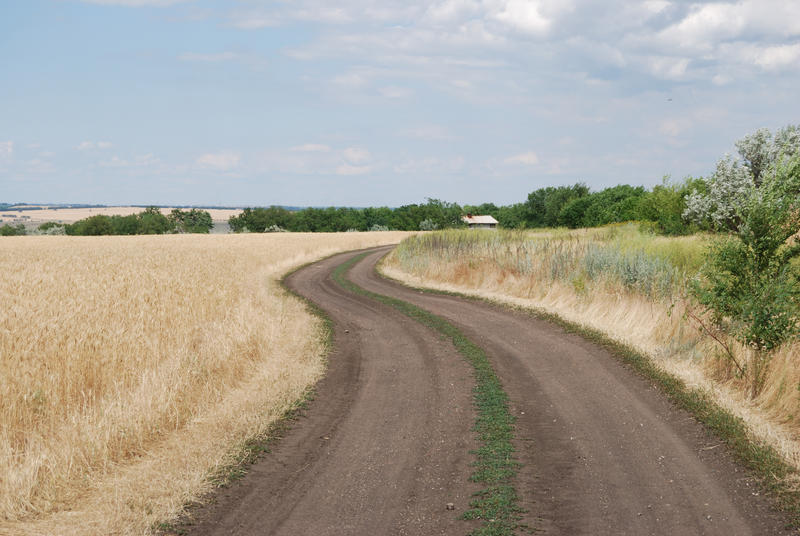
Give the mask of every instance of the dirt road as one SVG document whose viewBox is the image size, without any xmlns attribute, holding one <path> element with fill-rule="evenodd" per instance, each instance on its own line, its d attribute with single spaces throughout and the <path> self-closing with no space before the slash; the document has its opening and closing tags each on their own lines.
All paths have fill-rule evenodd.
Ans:
<svg viewBox="0 0 800 536">
<path fill-rule="evenodd" d="M 353 256 L 351 252 L 302 269 L 288 279 L 289 286 L 318 304 L 334 321 L 334 346 L 327 374 L 305 416 L 243 480 L 220 494 L 213 506 L 202 511 L 190 534 L 364 534 L 467 534 L 477 523 L 459 520 L 477 486 L 469 482 L 474 417 L 471 369 L 450 345 L 433 332 L 387 306 L 343 290 L 329 278 L 333 269 Z M 750 478 L 729 457 L 722 445 L 684 412 L 675 409 L 655 388 L 620 364 L 609 352 L 531 316 L 454 297 L 420 293 L 377 277 L 372 266 L 388 249 L 376 249 L 350 271 L 349 278 L 364 289 L 409 301 L 449 320 L 487 352 L 509 395 L 517 418 L 515 446 L 522 466 L 516 483 L 527 526 L 547 534 L 684 535 L 694 534 L 747 535 L 785 534 L 783 517 L 773 512 Z"/>
</svg>

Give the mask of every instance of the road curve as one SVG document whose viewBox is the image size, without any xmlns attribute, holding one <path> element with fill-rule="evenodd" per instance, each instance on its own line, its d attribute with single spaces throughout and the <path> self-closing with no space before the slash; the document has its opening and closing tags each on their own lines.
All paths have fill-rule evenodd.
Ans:
<svg viewBox="0 0 800 536">
<path fill-rule="evenodd" d="M 529 510 L 528 524 L 546 534 L 681 535 L 753 535 L 786 534 L 786 520 L 759 491 L 755 481 L 731 459 L 724 447 L 686 412 L 675 408 L 657 388 L 621 364 L 610 352 L 554 325 L 526 314 L 476 301 L 417 291 L 379 277 L 373 266 L 390 249 L 384 248 L 371 254 L 351 270 L 349 278 L 364 289 L 407 301 L 447 319 L 486 351 L 511 400 L 513 413 L 517 416 L 516 447 L 519 461 L 523 464 L 517 483 L 523 507 Z"/>
<path fill-rule="evenodd" d="M 472 369 L 456 351 L 436 333 L 389 307 L 345 290 L 331 280 L 331 271 L 354 256 L 355 252 L 329 258 L 290 275 L 287 285 L 322 308 L 334 322 L 333 345 L 325 378 L 317 386 L 315 396 L 304 416 L 241 481 L 218 493 L 212 505 L 197 512 L 197 520 L 188 532 L 197 535 L 373 535 L 396 534 L 423 535 L 463 535 L 477 524 L 459 519 L 478 487 L 469 481 L 471 450 L 477 447 L 471 431 L 476 416 L 472 406 Z"/>
<path fill-rule="evenodd" d="M 321 261 L 292 274 L 286 284 L 324 309 L 334 322 L 334 346 L 327 371 L 307 412 L 243 480 L 220 492 L 212 505 L 197 512 L 197 523 L 189 528 L 192 535 L 309 534 L 431 534 L 464 535 L 478 525 L 458 519 L 478 486 L 470 482 L 475 414 L 472 405 L 473 372 L 448 341 L 388 306 L 344 290 L 331 280 L 331 271 L 358 253 L 348 253 Z M 457 297 L 421 293 L 378 277 L 373 266 L 389 248 L 377 248 L 352 268 L 348 278 L 367 290 L 405 300 L 446 318 L 486 351 L 511 400 L 511 410 L 517 417 L 515 447 L 522 466 L 516 483 L 527 526 L 546 534 L 683 535 L 761 535 L 785 533 L 783 518 L 774 512 L 746 473 L 733 462 L 720 444 L 687 414 L 674 408 L 657 389 L 630 371 L 605 350 L 532 316 Z"/>
</svg>

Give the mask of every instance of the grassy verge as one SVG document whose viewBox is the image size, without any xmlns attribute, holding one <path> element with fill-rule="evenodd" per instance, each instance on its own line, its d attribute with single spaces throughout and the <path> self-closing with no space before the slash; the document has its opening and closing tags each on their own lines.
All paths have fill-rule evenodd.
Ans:
<svg viewBox="0 0 800 536">
<path fill-rule="evenodd" d="M 224 488 L 247 475 L 248 468 L 269 452 L 274 444 L 285 436 L 292 426 L 315 396 L 315 388 L 311 387 L 282 414 L 277 420 L 272 423 L 264 433 L 249 438 L 233 448 L 232 462 L 219 467 L 209 475 L 208 480 L 215 488 Z M 287 277 L 319 260 L 304 264 L 285 274 L 279 281 L 282 290 L 304 303 L 311 313 L 323 321 L 323 335 L 326 358 L 332 346 L 333 338 L 333 323 L 329 316 L 312 302 L 294 291 L 286 284 Z M 152 527 L 152 532 L 160 536 L 181 536 L 187 534 L 192 523 L 190 515 L 185 515 L 176 521 L 159 523 Z M 203 506 L 200 502 L 185 505 L 188 511 L 195 507 Z"/>
<path fill-rule="evenodd" d="M 271 423 L 266 431 L 256 436 L 252 437 L 233 447 L 232 462 L 219 467 L 209 475 L 208 480 L 215 489 L 227 487 L 247 474 L 248 468 L 254 464 L 263 456 L 270 452 L 273 444 L 283 438 L 314 397 L 314 389 L 310 388 L 301 398 L 293 403 L 278 419 Z M 190 533 L 190 529 L 193 523 L 191 516 L 191 510 L 204 506 L 202 502 L 195 502 L 184 505 L 185 513 L 175 521 L 168 521 L 155 524 L 150 530 L 157 536 L 182 536 Z"/>
<path fill-rule="evenodd" d="M 524 307 L 458 292 L 411 286 L 403 282 L 380 273 L 379 266 L 375 268 L 381 276 L 402 285 L 424 293 L 454 296 L 465 299 L 484 302 L 495 306 L 522 312 L 557 325 L 569 333 L 574 333 L 605 348 L 631 368 L 655 384 L 679 407 L 689 412 L 711 432 L 727 445 L 730 452 L 745 466 L 751 470 L 765 488 L 776 500 L 777 507 L 789 515 L 789 527 L 800 530 L 800 490 L 797 485 L 798 470 L 786 462 L 773 447 L 753 437 L 744 421 L 715 402 L 707 392 L 687 386 L 683 380 L 661 369 L 649 357 L 632 347 L 613 339 L 601 331 L 567 320 L 555 314 L 535 308 Z"/>
<path fill-rule="evenodd" d="M 513 482 L 519 464 L 514 459 L 514 449 L 512 443 L 515 419 L 508 410 L 508 399 L 484 351 L 465 337 L 456 327 L 443 319 L 407 302 L 365 290 L 345 278 L 345 273 L 356 263 L 365 258 L 363 253 L 336 268 L 332 278 L 341 286 L 353 292 L 369 297 L 392 307 L 447 337 L 474 369 L 476 384 L 473 391 L 474 400 L 478 413 L 474 429 L 482 446 L 475 452 L 477 458 L 471 479 L 486 486 L 475 497 L 467 511 L 462 515 L 466 519 L 479 519 L 483 521 L 483 525 L 471 533 L 476 536 L 497 536 L 514 534 L 519 525 L 521 509 L 518 505 L 518 497 Z"/>
</svg>

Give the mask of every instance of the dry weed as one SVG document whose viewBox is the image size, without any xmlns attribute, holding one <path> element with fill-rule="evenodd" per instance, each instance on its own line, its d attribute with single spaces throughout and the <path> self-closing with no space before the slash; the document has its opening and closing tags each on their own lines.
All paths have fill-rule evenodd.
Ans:
<svg viewBox="0 0 800 536">
<path fill-rule="evenodd" d="M 384 263 L 382 269 L 386 275 L 413 285 L 463 293 L 554 313 L 569 321 L 596 329 L 649 355 L 666 370 L 684 379 L 688 385 L 706 390 L 724 407 L 743 418 L 755 435 L 768 441 L 795 467 L 800 467 L 800 343 L 787 344 L 775 354 L 767 372 L 763 391 L 753 400 L 749 382 L 737 375 L 729 360 L 721 358 L 721 348 L 686 317 L 684 294 L 687 274 L 700 265 L 696 256 L 703 251 L 703 237 L 670 239 L 662 237 L 644 237 L 624 226 L 586 231 L 543 233 L 474 233 L 427 235 L 403 243 Z M 630 268 L 627 255 L 632 251 L 669 261 L 676 270 L 667 278 L 657 270 Z M 590 273 L 598 258 L 613 257 L 608 248 L 619 250 L 617 266 L 610 260 L 595 274 Z M 747 361 L 747 350 L 740 345 L 735 350 Z"/>
</svg>

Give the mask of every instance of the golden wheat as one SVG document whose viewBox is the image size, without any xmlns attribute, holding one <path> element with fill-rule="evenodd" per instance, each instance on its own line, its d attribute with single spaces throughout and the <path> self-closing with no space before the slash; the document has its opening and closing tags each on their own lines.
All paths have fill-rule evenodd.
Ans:
<svg viewBox="0 0 800 536">
<path fill-rule="evenodd" d="M 397 242 L 409 233 L 275 234 L 259 235 L 127 237 L 13 237 L 0 240 L 0 494 L 0 534 L 143 534 L 156 523 L 174 517 L 186 503 L 207 492 L 209 473 L 231 462 L 238 444 L 261 433 L 319 378 L 323 370 L 322 326 L 299 301 L 283 292 L 277 281 L 288 269 L 339 251 Z"/>
<path fill-rule="evenodd" d="M 737 376 L 727 360 L 722 357 L 720 347 L 685 315 L 689 303 L 684 297 L 686 275 L 699 267 L 699 258 L 708 240 L 702 236 L 675 238 L 641 236 L 634 226 L 613 226 L 585 231 L 558 231 L 510 234 L 474 231 L 423 235 L 403 243 L 381 266 L 385 274 L 408 284 L 464 293 L 554 313 L 567 320 L 599 330 L 646 353 L 664 369 L 683 378 L 690 386 L 709 391 L 719 403 L 744 419 L 753 434 L 776 447 L 789 463 L 800 468 L 800 343 L 787 344 L 775 354 L 768 370 L 764 388 L 756 398 L 750 398 L 750 383 Z M 601 248 L 619 251 L 622 267 L 630 271 L 613 278 L 611 267 L 591 278 L 587 274 L 587 256 L 604 252 Z M 630 263 L 630 252 L 644 252 L 647 257 L 665 260 L 680 268 L 672 280 L 654 271 L 641 270 L 637 274 Z M 748 360 L 748 349 L 729 340 L 742 360 Z M 672 284 L 643 285 L 637 279 L 666 280 Z M 660 293 L 644 293 L 642 289 L 662 288 Z"/>
</svg>

